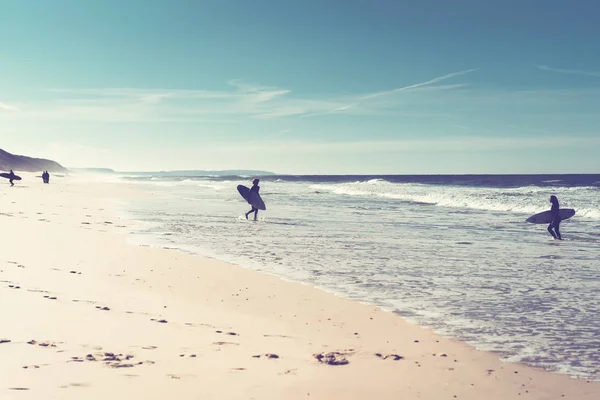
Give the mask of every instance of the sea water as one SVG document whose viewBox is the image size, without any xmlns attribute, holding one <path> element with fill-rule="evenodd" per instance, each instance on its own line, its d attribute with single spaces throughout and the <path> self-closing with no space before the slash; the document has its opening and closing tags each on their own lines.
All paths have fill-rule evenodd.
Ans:
<svg viewBox="0 0 600 400">
<path fill-rule="evenodd" d="M 443 334 L 468 342 L 478 348 L 498 352 L 503 358 L 587 379 L 600 380 L 600 175 L 510 176 L 273 176 L 261 178 L 260 191 L 268 210 L 259 212 L 257 223 L 243 217 L 250 207 L 235 190 L 238 184 L 251 185 L 249 177 L 130 175 L 120 178 L 159 195 L 149 199 L 137 199 L 124 207 L 128 217 L 146 223 L 134 234 L 137 242 L 180 249 L 274 274 L 285 279 L 307 283 L 337 294 L 376 305 Z M 525 223 L 526 217 L 550 208 L 548 196 L 557 195 L 562 208 L 574 208 L 577 212 L 574 218 L 561 222 L 563 241 L 553 240 L 544 226 Z"/>
</svg>

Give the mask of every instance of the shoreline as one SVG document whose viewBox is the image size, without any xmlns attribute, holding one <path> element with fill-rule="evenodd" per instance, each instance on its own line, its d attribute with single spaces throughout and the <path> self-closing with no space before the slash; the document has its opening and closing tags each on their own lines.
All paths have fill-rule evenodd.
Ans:
<svg viewBox="0 0 600 400">
<path fill-rule="evenodd" d="M 11 341 L 0 344 L 1 363 L 0 392 L 4 398 L 60 398 L 102 398 L 108 395 L 119 398 L 292 398 L 390 398 L 467 399 L 556 398 L 591 399 L 600 397 L 600 384 L 500 360 L 496 353 L 480 351 L 465 343 L 435 334 L 432 330 L 409 322 L 399 315 L 301 283 L 288 281 L 269 273 L 182 252 L 126 243 L 131 221 L 119 220 L 107 201 L 122 195 L 142 195 L 128 184 L 78 183 L 66 178 L 43 185 L 31 179 L 27 185 L 1 196 L 7 206 L 0 217 L 6 250 L 0 255 L 1 311 L 5 319 L 0 338 Z M 319 363 L 319 359 L 342 365 Z"/>
</svg>

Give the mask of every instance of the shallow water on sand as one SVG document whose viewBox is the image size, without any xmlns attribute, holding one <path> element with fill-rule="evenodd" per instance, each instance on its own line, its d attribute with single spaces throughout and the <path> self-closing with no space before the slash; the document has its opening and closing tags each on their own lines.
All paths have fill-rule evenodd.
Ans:
<svg viewBox="0 0 600 400">
<path fill-rule="evenodd" d="M 161 196 L 127 204 L 124 208 L 127 217 L 147 223 L 135 235 L 136 242 L 177 248 L 275 274 L 283 278 L 312 284 L 331 292 L 377 305 L 444 334 L 462 339 L 480 348 L 500 352 L 505 358 L 563 373 L 600 380 L 600 183 L 600 177 L 585 177 L 584 181 L 538 177 L 531 183 L 509 177 L 495 182 L 437 177 L 416 182 L 399 179 L 363 179 L 331 177 L 271 177 L 261 182 L 261 192 L 268 211 L 259 213 L 259 222 L 246 221 L 243 215 L 249 208 L 236 191 L 237 184 L 249 184 L 247 178 L 173 177 L 126 177 L 125 179 Z M 558 195 L 562 207 L 577 209 L 575 217 L 562 223 L 563 241 L 552 240 L 544 226 L 525 223 L 527 216 L 549 208 L 547 199 L 550 194 Z"/>
</svg>

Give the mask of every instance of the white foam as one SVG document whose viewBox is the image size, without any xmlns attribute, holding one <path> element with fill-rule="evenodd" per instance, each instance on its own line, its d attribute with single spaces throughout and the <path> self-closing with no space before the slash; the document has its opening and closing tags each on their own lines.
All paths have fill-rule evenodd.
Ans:
<svg viewBox="0 0 600 400">
<path fill-rule="evenodd" d="M 558 188 L 533 187 L 513 188 L 475 188 L 471 187 L 391 183 L 381 179 L 374 179 L 364 182 L 360 182 L 337 184 L 319 184 L 311 185 L 311 189 L 328 191 L 340 195 L 386 198 L 446 207 L 531 214 L 549 209 L 549 203 L 547 199 L 551 194 L 555 194 L 565 200 L 561 205 L 565 208 L 575 208 L 578 216 L 587 218 L 600 219 L 600 205 L 597 187 L 589 187 Z"/>
</svg>

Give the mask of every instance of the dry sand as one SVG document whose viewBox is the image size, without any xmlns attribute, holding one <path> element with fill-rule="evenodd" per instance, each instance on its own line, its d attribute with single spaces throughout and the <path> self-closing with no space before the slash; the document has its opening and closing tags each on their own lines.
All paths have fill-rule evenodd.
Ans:
<svg viewBox="0 0 600 400">
<path fill-rule="evenodd" d="M 36 174 L 27 174 L 11 189 L 6 181 L 0 181 L 0 318 L 0 399 L 451 399 L 600 399 L 600 385 L 499 360 L 496 355 L 476 350 L 460 342 L 438 336 L 431 331 L 406 322 L 398 316 L 300 284 L 287 282 L 269 275 L 173 250 L 127 244 L 128 221 L 120 220 L 112 210 L 111 198 L 141 195 L 126 184 L 85 183 L 73 177 L 51 177 L 51 185 L 43 185 Z"/>
</svg>

